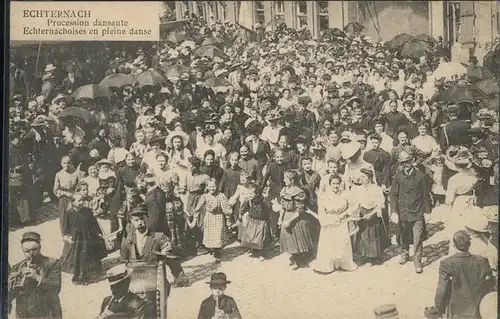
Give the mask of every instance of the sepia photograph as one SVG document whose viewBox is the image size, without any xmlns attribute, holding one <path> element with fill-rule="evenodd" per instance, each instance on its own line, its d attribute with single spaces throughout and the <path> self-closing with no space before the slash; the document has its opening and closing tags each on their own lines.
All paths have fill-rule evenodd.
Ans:
<svg viewBox="0 0 500 319">
<path fill-rule="evenodd" d="M 203 319 L 360 319 L 364 318 L 435 319 L 498 319 L 497 298 L 499 179 L 500 1 L 39 1 L 11 1 L 7 82 L 8 149 L 4 150 L 8 202 L 2 205 L 9 224 L 3 225 L 8 241 L 8 278 L 2 278 L 8 288 L 5 309 L 9 318 L 30 319 L 58 318 Z"/>
</svg>

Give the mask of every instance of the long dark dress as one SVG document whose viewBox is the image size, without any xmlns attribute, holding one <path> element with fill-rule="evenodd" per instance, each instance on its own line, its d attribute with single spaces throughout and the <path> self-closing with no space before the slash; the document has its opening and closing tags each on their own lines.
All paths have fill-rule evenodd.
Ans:
<svg viewBox="0 0 500 319">
<path fill-rule="evenodd" d="M 77 277 L 86 277 L 92 272 L 97 271 L 101 269 L 101 261 L 106 255 L 105 245 L 103 239 L 98 236 L 102 234 L 98 224 L 90 208 L 83 207 L 77 210 L 73 209 L 68 210 L 65 226 L 63 231 L 65 236 L 71 236 L 73 243 L 65 242 L 62 255 L 60 259 L 62 271 L 73 274 Z"/>
<path fill-rule="evenodd" d="M 242 228 L 241 246 L 260 250 L 263 249 L 270 239 L 269 218 L 269 213 L 264 204 L 261 198 L 257 197 L 249 201 L 244 202 L 241 206 L 241 214 L 248 213 L 248 224 Z"/>
<path fill-rule="evenodd" d="M 310 225 L 309 218 L 306 217 L 305 206 L 306 196 L 303 190 L 296 186 L 286 187 L 281 190 L 280 196 L 284 211 L 283 221 L 287 220 L 298 211 L 299 217 L 292 223 L 288 229 L 282 226 L 280 234 L 280 248 L 282 252 L 286 252 L 292 254 L 303 253 L 311 251 L 314 247 L 314 242 L 310 230 Z"/>
<path fill-rule="evenodd" d="M 219 192 L 223 193 L 228 199 L 232 197 L 235 193 L 238 186 L 240 182 L 240 176 L 242 169 L 238 167 L 235 169 L 231 168 L 225 169 L 219 187 Z M 238 220 L 239 216 L 239 206 L 235 206 L 233 210 L 233 215 L 234 221 Z"/>
</svg>

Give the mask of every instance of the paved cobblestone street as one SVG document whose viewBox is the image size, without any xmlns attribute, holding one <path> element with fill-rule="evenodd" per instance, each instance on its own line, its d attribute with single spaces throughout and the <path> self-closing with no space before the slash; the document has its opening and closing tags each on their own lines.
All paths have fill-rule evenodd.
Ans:
<svg viewBox="0 0 500 319">
<path fill-rule="evenodd" d="M 432 305 L 438 277 L 439 260 L 447 255 L 449 233 L 444 227 L 438 216 L 434 216 L 429 228 L 431 237 L 425 242 L 424 255 L 424 273 L 419 275 L 415 273 L 411 261 L 404 266 L 398 265 L 397 248 L 393 246 L 386 251 L 385 261 L 381 266 L 363 267 L 352 273 L 338 272 L 325 276 L 314 273 L 311 267 L 293 271 L 288 268 L 288 256 L 279 253 L 279 248 L 275 247 L 270 253 L 271 258 L 263 262 L 247 256 L 245 250 L 236 243 L 223 249 L 223 262 L 219 265 L 214 264 L 209 255 L 201 255 L 184 262 L 183 266 L 192 283 L 190 287 L 172 289 L 169 301 L 168 317 L 174 319 L 187 319 L 196 318 L 200 302 L 210 294 L 205 282 L 214 271 L 224 271 L 232 282 L 228 287 L 227 294 L 235 298 L 244 318 L 338 318 L 353 319 L 373 317 L 373 308 L 383 303 L 396 303 L 401 318 L 423 318 L 423 310 L 425 306 Z M 64 318 L 94 318 L 98 313 L 102 299 L 110 293 L 107 281 L 103 280 L 86 286 L 74 286 L 71 282 L 71 276 L 63 273 L 62 291 L 60 295 Z M 31 230 L 38 231 L 42 236 L 42 251 L 45 255 L 56 258 L 60 256 L 63 244 L 59 230 L 59 224 L 54 212 L 54 208 L 50 206 L 41 210 L 42 221 L 39 225 L 18 229 L 11 229 L 9 236 L 9 259 L 12 265 L 22 259 L 19 242 L 23 232 Z M 301 301 L 306 299 L 314 300 L 315 307 L 306 309 Z M 109 267 L 111 263 L 106 261 L 105 268 Z"/>
</svg>

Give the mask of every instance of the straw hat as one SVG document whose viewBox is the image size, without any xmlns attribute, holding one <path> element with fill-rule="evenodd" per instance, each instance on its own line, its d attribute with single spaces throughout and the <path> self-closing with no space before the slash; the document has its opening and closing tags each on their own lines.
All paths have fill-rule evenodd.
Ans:
<svg viewBox="0 0 500 319">
<path fill-rule="evenodd" d="M 56 70 L 56 68 L 53 64 L 50 64 L 46 65 L 46 66 L 44 70 L 44 72 L 50 72 Z"/>
<path fill-rule="evenodd" d="M 126 266 L 125 264 L 120 264 L 108 270 L 106 273 L 107 278 L 110 285 L 114 285 L 119 283 L 125 280 L 126 279 L 130 278 L 130 272 Z"/>
<path fill-rule="evenodd" d="M 282 116 L 281 115 L 277 110 L 271 110 L 265 117 L 266 120 L 268 121 L 277 120 L 281 119 Z"/>
<path fill-rule="evenodd" d="M 173 147 L 172 143 L 174 138 L 176 137 L 180 137 L 182 139 L 184 147 L 185 146 L 186 146 L 189 141 L 189 137 L 185 132 L 181 131 L 171 131 L 173 132 L 169 133 L 165 140 L 168 147 Z"/>
<path fill-rule="evenodd" d="M 483 213 L 475 213 L 474 215 L 472 211 L 471 213 L 466 215 L 465 222 L 465 227 L 471 230 L 478 232 L 484 233 L 489 232 L 488 225 L 488 221 L 486 217 L 481 214 Z"/>
<path fill-rule="evenodd" d="M 70 102 L 71 101 L 71 97 L 65 94 L 61 93 L 60 93 L 52 100 L 52 104 L 56 104 L 60 102 L 58 101 L 65 100 L 66 102 Z"/>
<path fill-rule="evenodd" d="M 343 145 L 342 149 L 341 150 L 342 157 L 345 159 L 348 159 L 352 157 L 361 149 L 361 145 L 357 142 L 350 142 L 348 143 Z"/>
</svg>

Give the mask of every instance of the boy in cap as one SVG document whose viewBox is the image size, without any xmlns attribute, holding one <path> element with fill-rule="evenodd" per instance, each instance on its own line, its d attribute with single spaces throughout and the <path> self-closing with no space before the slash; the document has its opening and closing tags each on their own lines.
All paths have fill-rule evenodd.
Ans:
<svg viewBox="0 0 500 319">
<path fill-rule="evenodd" d="M 233 298 L 224 294 L 228 284 L 232 282 L 227 280 L 225 273 L 220 272 L 212 274 L 210 282 L 206 283 L 210 285 L 211 296 L 205 299 L 202 303 L 199 310 L 198 319 L 240 319 L 242 318 L 236 303 Z"/>
<path fill-rule="evenodd" d="M 62 318 L 62 313 L 59 295 L 61 287 L 61 268 L 59 260 L 50 258 L 41 254 L 41 236 L 35 232 L 26 232 L 22 235 L 21 244 L 25 259 L 13 266 L 9 276 L 9 302 L 16 298 L 16 316 L 19 318 Z"/>
</svg>

